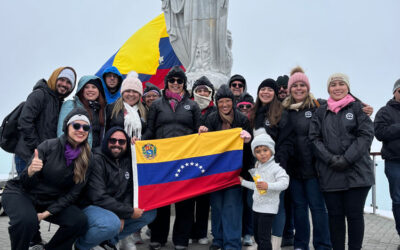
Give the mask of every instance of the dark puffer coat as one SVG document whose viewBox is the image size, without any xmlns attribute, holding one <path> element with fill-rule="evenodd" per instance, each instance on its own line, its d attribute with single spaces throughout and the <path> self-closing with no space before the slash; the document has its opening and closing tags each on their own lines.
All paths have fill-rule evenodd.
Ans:
<svg viewBox="0 0 400 250">
<path fill-rule="evenodd" d="M 62 100 L 57 96 L 56 92 L 49 88 L 45 79 L 40 79 L 34 87 L 32 93 L 27 98 L 18 121 L 18 128 L 20 132 L 20 137 L 15 150 L 15 154 L 21 157 L 24 161 L 28 162 L 33 154 L 35 148 L 42 142 L 48 139 L 57 137 L 57 126 Z"/>
<path fill-rule="evenodd" d="M 400 103 L 392 99 L 387 102 L 386 106 L 382 107 L 377 113 L 375 117 L 374 123 L 375 133 L 376 138 L 383 143 L 381 152 L 382 154 L 382 158 L 386 160 L 396 161 L 400 161 Z"/>
<path fill-rule="evenodd" d="M 316 168 L 318 173 L 322 191 L 336 191 L 347 190 L 351 188 L 372 186 L 374 183 L 373 164 L 369 154 L 370 147 L 374 136 L 373 124 L 371 120 L 362 110 L 362 104 L 359 102 L 352 102 L 340 110 L 337 114 L 327 109 L 327 105 L 321 105 L 316 111 L 311 121 L 309 135 L 310 139 L 314 146 L 314 152 L 317 158 Z M 341 171 L 336 170 L 330 167 L 329 164 L 334 155 L 342 155 L 350 165 L 345 170 Z"/>
</svg>

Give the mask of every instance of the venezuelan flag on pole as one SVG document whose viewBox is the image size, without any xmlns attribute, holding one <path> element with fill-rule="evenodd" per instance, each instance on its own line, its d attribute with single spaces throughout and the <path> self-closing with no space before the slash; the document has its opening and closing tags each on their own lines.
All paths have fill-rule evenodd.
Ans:
<svg viewBox="0 0 400 250">
<path fill-rule="evenodd" d="M 145 83 L 149 81 L 161 89 L 164 89 L 164 77 L 172 67 L 177 65 L 183 67 L 181 63 L 175 54 L 169 41 L 169 36 L 166 30 L 166 25 L 163 13 L 159 15 L 140 29 L 129 38 L 122 46 L 100 69 L 96 74 L 96 75 L 100 77 L 105 69 L 111 66 L 117 67 L 121 74 L 126 75 L 131 71 L 135 71 L 139 74 L 139 78 L 145 88 Z"/>
<path fill-rule="evenodd" d="M 243 141 L 240 137 L 241 128 L 235 128 L 216 132 L 212 132 L 165 139 L 141 141 L 137 141 L 135 145 L 136 160 L 137 164 L 133 161 L 134 195 L 134 207 L 138 207 L 142 209 L 148 210 L 160 207 L 181 201 L 198 195 L 215 191 L 234 185 L 240 184 L 238 177 L 240 173 L 242 165 L 243 149 Z"/>
</svg>

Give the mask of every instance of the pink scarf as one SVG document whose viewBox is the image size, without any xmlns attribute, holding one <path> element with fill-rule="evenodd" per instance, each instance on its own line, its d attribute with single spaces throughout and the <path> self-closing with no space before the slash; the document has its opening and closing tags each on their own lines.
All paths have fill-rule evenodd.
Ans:
<svg viewBox="0 0 400 250">
<path fill-rule="evenodd" d="M 175 109 L 178 103 L 181 102 L 183 97 L 180 95 L 172 92 L 167 89 L 165 92 L 165 95 L 168 100 L 173 111 L 174 113 L 175 111 Z"/>
<path fill-rule="evenodd" d="M 334 100 L 330 97 L 329 97 L 327 102 L 328 106 L 328 109 L 332 111 L 337 114 L 341 109 L 345 107 L 350 103 L 355 101 L 355 99 L 349 94 L 348 93 L 345 97 L 337 101 Z"/>
</svg>

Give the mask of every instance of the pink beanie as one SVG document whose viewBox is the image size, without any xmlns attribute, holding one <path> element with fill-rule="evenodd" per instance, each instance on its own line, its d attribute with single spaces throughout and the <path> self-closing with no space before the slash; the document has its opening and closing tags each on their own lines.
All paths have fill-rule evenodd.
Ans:
<svg viewBox="0 0 400 250">
<path fill-rule="evenodd" d="M 293 84 L 298 82 L 302 82 L 306 84 L 309 91 L 310 91 L 310 86 L 308 78 L 304 73 L 300 72 L 297 72 L 290 76 L 288 83 L 288 90 L 289 92 Z"/>
<path fill-rule="evenodd" d="M 133 90 L 137 92 L 142 96 L 143 94 L 143 87 L 142 83 L 138 77 L 138 74 L 135 72 L 133 71 L 129 73 L 127 77 L 123 80 L 120 91 L 121 95 L 122 95 L 123 92 L 129 90 Z"/>
</svg>

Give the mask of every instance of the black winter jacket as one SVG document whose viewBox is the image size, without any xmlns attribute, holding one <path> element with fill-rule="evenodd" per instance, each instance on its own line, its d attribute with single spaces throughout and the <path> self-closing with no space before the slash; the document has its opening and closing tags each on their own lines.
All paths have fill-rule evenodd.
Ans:
<svg viewBox="0 0 400 250">
<path fill-rule="evenodd" d="M 243 160 L 241 173 L 240 175 L 247 180 L 252 180 L 248 170 L 253 166 L 254 162 L 251 151 L 250 143 L 245 143 L 243 150 Z M 234 117 L 232 125 L 231 123 L 231 128 L 241 128 L 245 130 L 251 134 L 251 129 L 249 121 L 246 116 L 241 113 L 234 108 Z M 205 126 L 207 127 L 209 132 L 222 130 L 222 122 L 218 110 L 209 115 L 205 122 Z"/>
<path fill-rule="evenodd" d="M 16 147 L 15 154 L 21 157 L 24 161 L 28 162 L 30 159 L 36 147 L 45 140 L 57 137 L 57 127 L 60 109 L 62 102 L 58 97 L 55 91 L 51 90 L 48 86 L 46 80 L 40 79 L 34 87 L 32 93 L 27 98 L 18 121 L 18 128 L 20 133 L 20 137 Z"/>
<path fill-rule="evenodd" d="M 200 123 L 200 109 L 196 102 L 188 98 L 187 93 L 183 98 L 181 102 L 178 103 L 174 112 L 171 107 L 169 101 L 164 97 L 158 99 L 153 102 L 150 108 L 147 119 L 147 128 L 142 137 L 144 140 L 151 139 L 157 139 L 181 136 L 197 133 Z"/>
<path fill-rule="evenodd" d="M 293 125 L 289 120 L 289 116 L 287 111 L 283 109 L 282 113 L 281 118 L 277 126 L 270 126 L 265 114 L 258 113 L 256 117 L 255 120 L 261 120 L 257 116 L 260 115 L 264 116 L 263 120 L 264 122 L 262 126 L 275 142 L 275 161 L 281 165 L 285 170 L 287 167 L 287 162 L 289 158 L 293 153 L 294 137 Z M 261 127 L 259 124 L 255 124 L 255 129 L 259 129 Z"/>
<path fill-rule="evenodd" d="M 317 177 L 315 166 L 316 160 L 313 151 L 313 147 L 308 135 L 311 119 L 317 107 L 311 107 L 299 111 L 293 110 L 288 110 L 288 114 L 290 123 L 293 124 L 294 138 L 293 152 L 288 160 L 287 167 L 288 174 L 292 177 L 299 179 L 307 179 Z"/>
<path fill-rule="evenodd" d="M 107 154 L 107 141 L 111 134 L 118 130 L 124 132 L 119 128 L 113 128 L 107 132 L 101 148 L 96 148 L 93 153 L 93 160 L 91 165 L 92 171 L 85 192 L 84 198 L 81 202 L 81 205 L 95 205 L 111 211 L 116 214 L 119 218 L 124 219 L 130 218 L 134 211 L 133 206 L 133 188 L 132 165 L 129 145 L 127 148 L 126 154 L 117 160 L 112 158 L 109 152 Z"/>
<path fill-rule="evenodd" d="M 87 171 L 84 182 L 76 184 L 73 179 L 74 175 L 74 162 L 72 162 L 70 166 L 66 166 L 66 162 L 64 154 L 65 150 L 66 138 L 64 134 L 59 138 L 55 138 L 47 140 L 40 144 L 37 148 L 39 154 L 39 158 L 43 161 L 43 167 L 41 171 L 37 172 L 31 177 L 28 176 L 28 167 L 24 169 L 21 175 L 7 182 L 5 192 L 11 193 L 18 192 L 26 193 L 31 199 L 34 205 L 48 211 L 52 214 L 56 214 L 65 208 L 75 203 L 81 191 L 85 185 L 90 174 L 90 165 Z M 32 158 L 26 166 L 29 166 L 33 158 Z"/>
<path fill-rule="evenodd" d="M 386 106 L 382 107 L 377 113 L 374 121 L 375 135 L 378 140 L 383 142 L 381 151 L 383 159 L 387 160 L 400 161 L 400 102 L 398 102 L 393 99 L 387 102 Z"/>
<path fill-rule="evenodd" d="M 362 104 L 359 102 L 352 102 L 340 110 L 337 114 L 327 109 L 327 105 L 321 105 L 316 111 L 311 121 L 309 135 L 311 141 L 314 147 L 314 152 L 317 158 L 316 168 L 318 173 L 322 191 L 334 191 L 347 190 L 351 188 L 372 186 L 374 183 L 373 164 L 369 154 L 370 147 L 374 136 L 373 124 L 371 120 L 362 110 Z M 329 167 L 329 163 L 334 155 L 342 155 L 349 164 L 349 167 L 343 171 L 338 171 Z"/>
</svg>

